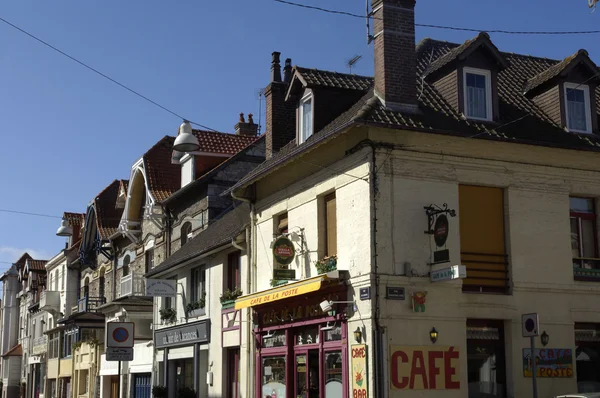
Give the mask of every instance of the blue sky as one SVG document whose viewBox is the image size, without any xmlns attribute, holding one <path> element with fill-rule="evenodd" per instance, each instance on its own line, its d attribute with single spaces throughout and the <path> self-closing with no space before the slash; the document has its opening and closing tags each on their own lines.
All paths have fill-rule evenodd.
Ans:
<svg viewBox="0 0 600 398">
<path fill-rule="evenodd" d="M 298 65 L 346 72 L 345 61 L 355 55 L 363 56 L 352 72 L 372 75 L 373 66 L 372 47 L 367 46 L 364 20 L 296 8 L 267 0 L 173 1 L 141 0 L 114 1 L 46 1 L 4 0 L 0 8 L 0 16 L 188 118 L 221 131 L 232 131 L 239 112 L 258 114 L 257 90 L 268 83 L 271 51 L 277 50 Z M 84 212 L 88 202 L 114 179 L 128 178 L 131 164 L 164 135 L 175 135 L 181 121 L 0 22 L 0 174 L 2 181 L 0 208 L 61 216 L 63 211 Z M 480 29 L 543 30 L 591 30 L 600 28 L 600 11 L 591 13 L 585 0 L 486 1 L 476 0 L 449 1 L 417 0 L 416 23 L 472 27 Z M 60 220 L 0 212 L 0 261 L 13 261 L 26 249 L 37 258 L 48 258 L 64 247 L 64 240 L 54 235 Z M 599 35 L 579 36 L 519 36 L 492 34 L 492 39 L 501 50 L 561 59 L 585 47 L 596 62 L 600 64 Z M 296 0 L 301 3 L 358 13 L 364 13 L 365 0 Z M 417 28 L 417 40 L 428 37 L 458 42 L 471 38 L 476 33 Z M 0 263 L 0 271 L 8 265 Z"/>
</svg>

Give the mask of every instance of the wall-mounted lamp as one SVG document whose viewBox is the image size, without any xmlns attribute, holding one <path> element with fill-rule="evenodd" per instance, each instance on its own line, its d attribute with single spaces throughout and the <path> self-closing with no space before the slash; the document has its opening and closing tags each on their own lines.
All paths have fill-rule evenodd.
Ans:
<svg viewBox="0 0 600 398">
<path fill-rule="evenodd" d="M 545 332 L 547 331 L 543 331 L 543 332 L 540 337 L 541 338 L 541 342 L 543 346 L 546 346 L 549 342 L 549 335 Z"/>
<path fill-rule="evenodd" d="M 321 310 L 325 313 L 329 312 L 333 310 L 333 305 L 336 304 L 353 304 L 356 302 L 352 301 L 333 301 L 325 300 L 320 303 Z"/>
<path fill-rule="evenodd" d="M 438 338 L 438 333 L 434 326 L 429 333 L 429 336 L 432 343 L 436 343 L 436 342 Z"/>
<path fill-rule="evenodd" d="M 356 327 L 358 328 L 354 331 L 354 337 L 356 341 L 356 342 L 360 344 L 362 340 L 362 333 L 360 327 Z"/>
</svg>

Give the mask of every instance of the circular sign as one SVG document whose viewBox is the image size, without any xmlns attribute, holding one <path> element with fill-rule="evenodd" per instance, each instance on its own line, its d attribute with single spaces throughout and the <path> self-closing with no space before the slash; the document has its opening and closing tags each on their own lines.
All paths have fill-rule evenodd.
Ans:
<svg viewBox="0 0 600 398">
<path fill-rule="evenodd" d="M 448 237 L 449 229 L 449 222 L 447 216 L 443 214 L 437 217 L 434 228 L 434 239 L 436 246 L 441 247 L 446 243 Z"/>
<path fill-rule="evenodd" d="M 525 329 L 529 332 L 531 333 L 532 332 L 535 330 L 535 323 L 533 319 L 532 318 L 528 318 L 525 323 Z"/>
<path fill-rule="evenodd" d="M 278 264 L 287 265 L 291 264 L 294 259 L 295 255 L 295 251 L 294 246 L 292 241 L 286 237 L 283 236 L 276 239 L 273 245 L 273 254 Z"/>
<path fill-rule="evenodd" d="M 113 332 L 113 338 L 116 342 L 120 343 L 124 343 L 129 337 L 129 333 L 126 328 L 121 327 L 117 327 Z"/>
</svg>

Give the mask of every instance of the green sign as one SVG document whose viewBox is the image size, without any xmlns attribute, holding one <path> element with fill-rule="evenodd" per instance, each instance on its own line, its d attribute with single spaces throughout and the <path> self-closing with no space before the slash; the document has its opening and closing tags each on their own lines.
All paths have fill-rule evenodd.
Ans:
<svg viewBox="0 0 600 398">
<path fill-rule="evenodd" d="M 273 272 L 273 279 L 278 280 L 294 280 L 296 275 L 295 270 L 291 269 L 284 269 L 280 268 L 282 269 L 274 269 Z"/>
<path fill-rule="evenodd" d="M 274 241 L 273 248 L 273 254 L 275 258 L 276 262 L 282 265 L 288 265 L 292 263 L 294 259 L 295 255 L 295 251 L 293 243 L 290 239 L 284 236 L 281 236 Z"/>
</svg>

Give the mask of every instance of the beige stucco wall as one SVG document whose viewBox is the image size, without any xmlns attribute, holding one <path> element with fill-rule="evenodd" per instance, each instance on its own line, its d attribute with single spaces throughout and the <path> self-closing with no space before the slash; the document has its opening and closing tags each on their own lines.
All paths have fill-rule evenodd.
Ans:
<svg viewBox="0 0 600 398">
<path fill-rule="evenodd" d="M 377 209 L 378 227 L 378 263 L 380 272 L 390 274 L 381 277 L 381 285 L 405 287 L 407 296 L 405 301 L 385 300 L 383 291 L 380 305 L 387 349 L 391 346 L 434 346 L 429 340 L 429 330 L 434 326 L 439 332 L 438 346 L 455 346 L 460 351 L 460 390 L 390 390 L 390 397 L 467 397 L 466 320 L 472 318 L 504 320 L 508 397 L 531 396 L 531 379 L 523 377 L 522 362 L 522 349 L 529 346 L 529 340 L 521 336 L 521 314 L 533 312 L 539 313 L 541 329 L 550 335 L 549 348 L 571 348 L 575 356 L 574 322 L 600 322 L 600 285 L 593 282 L 578 282 L 573 280 L 569 217 L 569 195 L 600 197 L 600 163 L 594 154 L 476 140 L 470 140 L 411 133 L 392 135 L 380 130 L 372 136 L 412 146 L 407 151 L 395 150 L 390 157 L 382 149 L 378 154 L 379 159 L 387 158 L 380 181 Z M 427 275 L 430 252 L 429 237 L 422 232 L 426 229 L 425 205 L 447 203 L 450 208 L 458 210 L 458 184 L 466 184 L 501 187 L 505 189 L 505 211 L 507 252 L 510 266 L 512 295 L 462 294 L 460 281 L 431 283 Z M 539 397 L 577 392 L 576 376 L 569 378 L 538 378 Z M 451 218 L 448 245 L 451 255 L 451 264 L 460 264 L 459 213 L 456 218 Z M 409 293 L 420 290 L 428 291 L 426 313 L 413 313 Z M 386 385 L 390 386 L 390 352 L 385 355 L 386 369 Z M 418 276 L 403 276 L 405 262 L 410 263 Z"/>
</svg>

